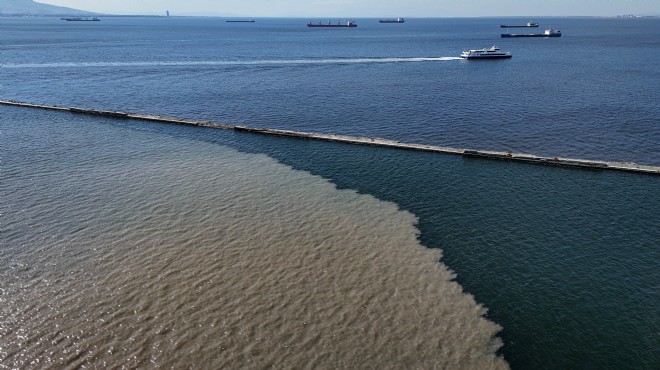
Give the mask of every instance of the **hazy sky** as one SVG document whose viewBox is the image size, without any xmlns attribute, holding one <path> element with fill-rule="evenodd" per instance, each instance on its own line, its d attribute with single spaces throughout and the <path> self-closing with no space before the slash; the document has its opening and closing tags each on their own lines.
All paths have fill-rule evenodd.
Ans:
<svg viewBox="0 0 660 370">
<path fill-rule="evenodd" d="M 647 15 L 660 15 L 660 0 L 36 0 L 38 2 L 103 13 L 124 14 L 163 14 L 168 9 L 172 15 L 205 15 L 271 17 L 372 17 L 395 16 L 424 17 L 500 16 L 553 16 L 582 15 L 607 16 L 628 14 Z"/>
</svg>

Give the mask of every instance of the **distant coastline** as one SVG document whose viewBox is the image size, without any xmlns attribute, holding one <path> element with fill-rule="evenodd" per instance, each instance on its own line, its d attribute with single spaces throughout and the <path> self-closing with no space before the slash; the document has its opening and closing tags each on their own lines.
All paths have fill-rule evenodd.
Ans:
<svg viewBox="0 0 660 370">
<path fill-rule="evenodd" d="M 91 12 L 73 9 L 69 12 L 53 13 L 7 12 L 3 11 L 0 5 L 0 17 L 52 17 L 75 16 L 92 16 L 122 18 L 166 18 L 170 17 L 187 18 L 239 18 L 239 16 L 229 15 L 201 15 L 179 14 L 175 15 L 157 14 L 110 14 Z M 555 18 L 556 19 L 635 19 L 659 19 L 660 15 L 631 15 L 595 16 L 572 15 L 570 16 L 534 16 L 535 19 Z M 410 16 L 405 19 L 460 19 L 479 18 L 486 19 L 490 18 L 497 19 L 527 19 L 531 16 L 449 16 L 427 17 L 414 17 Z M 243 18 L 256 19 L 308 19 L 311 17 L 254 17 L 246 16 Z M 375 20 L 382 19 L 378 17 L 360 17 L 355 19 Z"/>
<path fill-rule="evenodd" d="M 94 16 L 99 15 L 98 13 L 71 8 L 40 3 L 30 0 L 3 0 L 0 4 L 0 16 L 6 17 L 11 16 L 17 16 L 21 17 L 32 16 Z"/>
</svg>

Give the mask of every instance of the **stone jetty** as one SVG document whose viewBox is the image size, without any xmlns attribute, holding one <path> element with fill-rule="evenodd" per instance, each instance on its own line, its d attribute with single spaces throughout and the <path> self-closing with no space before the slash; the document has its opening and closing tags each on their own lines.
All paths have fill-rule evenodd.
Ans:
<svg viewBox="0 0 660 370">
<path fill-rule="evenodd" d="M 367 145 L 410 150 L 432 152 L 500 160 L 514 161 L 538 164 L 601 170 L 611 170 L 660 175 L 660 167 L 626 162 L 618 162 L 555 157 L 546 157 L 530 154 L 455 148 L 431 145 L 409 143 L 374 137 L 362 137 L 262 128 L 257 128 L 220 123 L 204 120 L 194 120 L 149 114 L 131 113 L 127 112 L 38 104 L 9 100 L 0 100 L 0 105 L 4 105 L 69 112 L 75 114 L 93 115 L 121 119 L 128 119 L 185 125 L 214 128 L 227 129 L 257 134 L 281 136 L 363 145 Z"/>
</svg>

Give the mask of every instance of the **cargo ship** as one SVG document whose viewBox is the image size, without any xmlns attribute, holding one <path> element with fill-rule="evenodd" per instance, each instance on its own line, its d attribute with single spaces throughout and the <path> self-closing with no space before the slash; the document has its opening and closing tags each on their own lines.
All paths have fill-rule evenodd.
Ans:
<svg viewBox="0 0 660 370">
<path fill-rule="evenodd" d="M 401 17 L 399 17 L 395 19 L 381 19 L 380 18 L 379 23 L 404 23 L 405 21 L 405 19 Z"/>
<path fill-rule="evenodd" d="M 501 36 L 502 38 L 517 37 L 561 37 L 561 31 L 559 30 L 554 30 L 550 28 L 547 28 L 543 33 L 525 34 L 518 34 L 502 33 Z"/>
<path fill-rule="evenodd" d="M 350 20 L 344 22 L 340 21 L 334 22 L 329 21 L 327 22 L 322 22 L 320 21 L 316 23 L 311 22 L 311 21 L 307 23 L 307 27 L 315 27 L 336 28 L 352 28 L 357 27 L 357 25 L 354 21 Z"/>
<path fill-rule="evenodd" d="M 70 21 L 100 21 L 100 18 L 96 17 L 83 17 L 78 16 L 74 17 L 62 17 L 61 20 Z"/>
<path fill-rule="evenodd" d="M 524 25 L 500 25 L 501 28 L 534 28 L 539 26 L 539 24 L 535 22 L 529 22 Z"/>
</svg>

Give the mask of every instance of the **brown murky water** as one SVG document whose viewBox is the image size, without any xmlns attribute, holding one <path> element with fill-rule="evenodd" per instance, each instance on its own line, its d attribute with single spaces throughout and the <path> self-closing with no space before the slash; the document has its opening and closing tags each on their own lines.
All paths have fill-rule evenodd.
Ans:
<svg viewBox="0 0 660 370">
<path fill-rule="evenodd" d="M 441 253 L 418 244 L 415 215 L 399 210 L 396 205 L 347 190 L 338 190 L 324 179 L 285 166 L 266 156 L 240 153 L 227 147 L 91 122 L 53 122 L 49 121 L 18 124 L 3 123 L 2 247 L 0 257 L 0 368 L 73 368 L 77 367 L 140 368 L 507 368 L 507 364 L 493 353 L 502 345 L 496 335 L 500 328 L 482 317 L 484 310 L 452 280 L 453 274 L 438 262 Z"/>
</svg>

